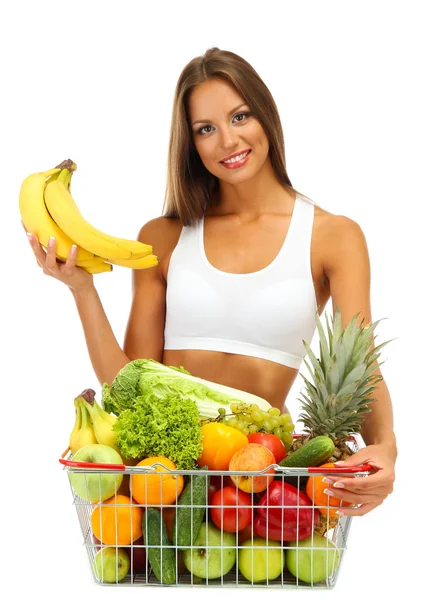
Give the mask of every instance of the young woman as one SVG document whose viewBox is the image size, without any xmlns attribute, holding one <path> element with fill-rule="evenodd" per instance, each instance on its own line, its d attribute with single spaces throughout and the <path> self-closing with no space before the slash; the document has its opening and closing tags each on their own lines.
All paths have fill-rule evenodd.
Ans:
<svg viewBox="0 0 432 600">
<path fill-rule="evenodd" d="M 133 271 L 133 299 L 123 347 L 116 340 L 91 276 L 76 265 L 73 253 L 63 265 L 55 260 L 55 245 L 45 251 L 33 234 L 29 239 L 42 272 L 66 284 L 73 294 L 81 320 L 92 365 L 100 383 L 111 383 L 118 371 L 131 360 L 144 357 L 187 369 L 191 374 L 261 396 L 281 410 L 305 356 L 302 339 L 310 343 L 316 328 L 315 313 L 322 314 L 330 297 L 341 312 L 344 326 L 357 314 L 368 323 L 372 322 L 370 299 L 370 267 L 366 241 L 360 226 L 349 218 L 324 211 L 293 188 L 286 172 L 283 134 L 279 115 L 271 94 L 254 69 L 237 54 L 213 48 L 193 60 L 182 70 L 175 92 L 169 148 L 168 177 L 163 215 L 141 226 L 137 239 L 152 246 L 160 265 L 149 269 Z M 369 462 L 376 468 L 368 478 L 341 478 L 331 492 L 338 498 L 362 505 L 358 508 L 344 508 L 342 513 L 361 516 L 381 504 L 393 488 L 396 451 L 391 400 L 384 380 L 380 380 L 362 434 L 367 446 L 345 461 L 349 466 Z"/>
</svg>

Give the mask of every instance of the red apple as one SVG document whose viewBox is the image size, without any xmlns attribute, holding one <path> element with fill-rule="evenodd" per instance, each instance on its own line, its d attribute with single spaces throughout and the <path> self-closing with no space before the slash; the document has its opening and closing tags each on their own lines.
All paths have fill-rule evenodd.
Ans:
<svg viewBox="0 0 432 600">
<path fill-rule="evenodd" d="M 254 443 L 249 443 L 234 454 L 229 463 L 229 471 L 249 471 L 253 472 L 266 470 L 264 474 L 258 475 L 254 474 L 248 475 L 232 475 L 230 476 L 234 484 L 240 489 L 248 493 L 255 493 L 264 491 L 274 478 L 275 473 L 274 468 L 267 468 L 276 463 L 274 455 L 268 448 L 260 444 Z"/>
<path fill-rule="evenodd" d="M 144 541 L 143 536 L 134 542 L 128 547 L 124 547 L 130 559 L 130 567 L 129 572 L 135 574 L 141 574 L 146 573 L 147 565 L 146 550 L 144 546 Z"/>
</svg>

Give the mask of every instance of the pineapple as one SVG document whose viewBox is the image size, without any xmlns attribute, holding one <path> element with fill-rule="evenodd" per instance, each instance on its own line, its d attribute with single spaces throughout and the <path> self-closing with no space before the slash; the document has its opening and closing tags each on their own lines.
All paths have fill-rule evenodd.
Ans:
<svg viewBox="0 0 432 600">
<path fill-rule="evenodd" d="M 382 379 L 382 375 L 372 374 L 376 367 L 374 363 L 378 359 L 381 348 L 389 342 L 385 342 L 376 348 L 372 348 L 371 333 L 375 328 L 379 321 L 363 327 L 364 318 L 357 327 L 357 313 L 343 330 L 341 312 L 336 308 L 331 331 L 326 314 L 328 341 L 318 315 L 316 321 L 319 334 L 320 355 L 319 359 L 314 355 L 308 344 L 304 342 L 311 365 L 304 361 L 313 381 L 309 381 L 300 373 L 305 383 L 307 394 L 301 393 L 303 400 L 299 399 L 302 409 L 298 420 L 304 424 L 305 433 L 295 440 L 290 450 L 290 454 L 313 438 L 319 435 L 327 435 L 332 439 L 335 445 L 334 455 L 327 462 L 334 462 L 348 458 L 353 452 L 346 443 L 351 433 L 360 433 L 365 413 L 372 410 L 367 406 L 375 400 L 371 397 L 372 390 L 376 389 L 375 383 Z M 321 519 L 318 528 L 321 532 L 327 528 L 327 519 Z"/>
<path fill-rule="evenodd" d="M 296 441 L 296 447 L 302 445 L 315 436 L 327 435 L 335 442 L 335 452 L 330 461 L 343 460 L 353 453 L 345 442 L 351 433 L 360 433 L 365 413 L 372 410 L 367 406 L 375 400 L 369 396 L 375 388 L 374 384 L 382 379 L 381 375 L 371 373 L 377 368 L 374 364 L 378 358 L 380 349 L 390 342 L 385 342 L 376 348 L 372 348 L 371 333 L 375 328 L 379 321 L 363 327 L 364 318 L 360 325 L 356 325 L 358 314 L 353 317 L 346 327 L 342 329 L 342 319 L 340 311 L 337 307 L 332 321 L 333 331 L 329 327 L 327 315 L 326 319 L 328 334 L 327 340 L 318 314 L 316 320 L 320 342 L 320 359 L 315 356 L 306 342 L 304 344 L 312 367 L 305 361 L 313 383 L 309 381 L 300 373 L 306 385 L 307 395 L 300 393 L 304 400 L 298 400 L 304 409 L 297 420 L 305 424 L 305 434 Z"/>
</svg>

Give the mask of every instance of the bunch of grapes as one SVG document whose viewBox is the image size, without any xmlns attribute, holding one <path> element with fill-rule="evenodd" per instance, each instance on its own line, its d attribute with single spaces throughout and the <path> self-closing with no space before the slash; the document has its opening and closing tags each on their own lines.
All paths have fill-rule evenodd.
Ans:
<svg viewBox="0 0 432 600">
<path fill-rule="evenodd" d="M 282 441 L 287 449 L 291 447 L 293 440 L 293 432 L 295 428 L 289 413 L 283 413 L 277 408 L 272 407 L 266 411 L 261 409 L 257 404 L 237 403 L 230 403 L 231 415 L 226 415 L 225 409 L 219 409 L 220 414 L 222 415 L 224 424 L 237 429 L 246 435 L 258 432 L 271 433 L 279 437 Z"/>
</svg>

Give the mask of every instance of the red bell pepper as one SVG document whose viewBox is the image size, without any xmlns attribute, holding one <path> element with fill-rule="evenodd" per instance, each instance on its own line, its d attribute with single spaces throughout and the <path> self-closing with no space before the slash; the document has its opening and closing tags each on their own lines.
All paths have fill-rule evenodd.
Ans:
<svg viewBox="0 0 432 600">
<path fill-rule="evenodd" d="M 277 480 L 272 482 L 258 504 L 256 511 L 258 516 L 254 520 L 254 532 L 257 536 L 274 540 L 293 541 L 302 540 L 310 536 L 319 519 L 319 512 L 313 508 L 312 503 L 305 493 L 290 484 Z"/>
</svg>

